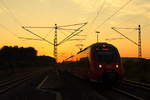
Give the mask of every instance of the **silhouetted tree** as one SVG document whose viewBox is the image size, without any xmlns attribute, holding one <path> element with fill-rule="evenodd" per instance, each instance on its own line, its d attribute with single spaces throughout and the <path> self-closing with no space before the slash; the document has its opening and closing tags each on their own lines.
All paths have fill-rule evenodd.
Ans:
<svg viewBox="0 0 150 100">
<path fill-rule="evenodd" d="M 56 62 L 54 58 L 47 56 L 37 56 L 37 50 L 36 50 L 32 47 L 25 48 L 23 47 L 13 46 L 15 47 L 9 46 L 5 46 L 1 48 L 0 51 L 0 65 L 2 65 L 2 64 L 12 68 L 15 66 L 20 67 L 32 65 L 43 65 L 44 67 L 45 63 L 47 65 L 51 64 L 55 64 Z"/>
</svg>

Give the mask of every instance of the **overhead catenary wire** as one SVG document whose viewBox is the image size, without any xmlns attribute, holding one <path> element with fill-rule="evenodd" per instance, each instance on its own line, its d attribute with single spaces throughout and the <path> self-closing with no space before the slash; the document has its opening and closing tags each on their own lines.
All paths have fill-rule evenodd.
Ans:
<svg viewBox="0 0 150 100">
<path fill-rule="evenodd" d="M 83 31 L 84 30 L 81 30 L 77 32 L 68 38 L 67 38 L 59 43 L 58 45 L 60 45 L 60 44 L 65 42 L 69 40 L 71 40 L 69 39 L 77 35 Z"/>
<path fill-rule="evenodd" d="M 18 35 L 17 35 L 6 27 L 4 25 L 0 24 L 1 29 L 2 28 L 11 34 L 16 37 L 18 37 Z"/>
<path fill-rule="evenodd" d="M 47 38 L 49 34 L 50 33 L 54 30 L 52 28 L 51 31 L 50 31 L 43 37 L 46 38 Z"/>
<path fill-rule="evenodd" d="M 28 40 L 33 40 L 44 41 L 41 39 L 31 38 L 19 37 L 17 38 Z"/>
<path fill-rule="evenodd" d="M 73 30 L 75 31 L 70 34 L 65 38 L 61 41 L 59 41 L 61 42 L 57 44 L 60 45 L 61 43 L 65 43 L 63 42 L 71 38 L 72 36 L 72 35 L 76 34 L 77 36 L 76 32 L 80 31 L 79 32 L 81 31 L 79 30 L 87 24 L 87 22 L 85 23 L 79 23 L 83 26 L 81 26 L 75 30 Z M 67 24 L 65 27 L 68 26 Z M 76 25 L 78 24 L 73 24 Z"/>
<path fill-rule="evenodd" d="M 124 21 L 127 23 L 127 22 L 130 22 L 131 23 L 131 22 L 134 22 L 135 23 L 135 19 L 139 18 L 137 16 L 134 16 L 134 17 L 129 17 L 130 18 L 126 17 L 126 18 L 128 18 L 127 20 Z M 145 13 L 149 13 L 149 10 L 146 10 L 145 8 L 143 12 L 140 12 L 140 15 L 144 15 Z M 144 28 L 147 27 L 147 25 L 149 26 L 150 24 L 149 25 L 148 24 L 144 24 L 142 28 Z M 122 23 L 120 23 L 120 26 Z M 138 19 L 138 21 L 140 20 Z M 140 17 L 140 16 L 139 16 Z M 142 23 L 141 23 L 142 24 Z"/>
<path fill-rule="evenodd" d="M 65 30 L 59 30 L 62 35 L 66 37 L 67 37 L 67 34 L 65 34 L 69 32 Z"/>
<path fill-rule="evenodd" d="M 146 28 L 146 27 L 150 26 L 150 24 L 145 24 L 145 26 L 144 24 L 142 28 Z"/>
<path fill-rule="evenodd" d="M 131 42 L 136 45 L 139 45 L 137 43 L 126 36 L 117 30 L 115 29 L 117 28 L 113 27 L 111 28 L 118 33 Z"/>
<path fill-rule="evenodd" d="M 84 25 L 85 25 L 89 22 L 85 22 L 83 23 L 73 24 L 69 25 L 57 26 L 60 27 L 66 27 L 79 25 L 79 26 L 83 24 Z"/>
<path fill-rule="evenodd" d="M 94 4 L 93 2 L 93 7 L 96 5 L 98 0 L 95 0 Z"/>
<path fill-rule="evenodd" d="M 75 30 L 77 29 L 73 29 L 69 28 L 71 29 L 67 28 L 68 29 L 64 28 L 59 28 L 58 26 L 58 29 L 63 30 Z"/>
<path fill-rule="evenodd" d="M 132 0 L 127 1 L 124 5 L 123 5 L 116 11 L 110 16 L 105 19 L 101 24 L 96 27 L 96 29 L 100 28 L 101 27 L 109 20 L 114 16 L 119 13 L 119 11 L 126 7 Z"/>
<path fill-rule="evenodd" d="M 109 41 L 121 39 L 125 39 L 123 38 L 109 38 L 111 39 L 107 38 L 104 40 Z"/>
<path fill-rule="evenodd" d="M 2 10 L 6 12 L 11 19 L 17 24 L 20 26 L 22 26 L 22 24 L 18 19 L 15 13 L 11 11 L 13 10 L 9 9 L 9 8 L 5 2 L 4 0 L 0 0 L 0 2 L 3 6 L 3 8 L 1 7 Z M 5 8 L 5 9 L 4 10 L 4 8 Z"/>
<path fill-rule="evenodd" d="M 54 44 L 42 37 L 36 34 L 25 27 L 23 26 L 22 28 L 27 31 L 41 39 L 46 42 L 52 45 L 54 45 Z"/>
<path fill-rule="evenodd" d="M 89 28 L 87 29 L 88 33 L 91 33 L 93 28 L 93 25 L 99 16 L 103 9 L 106 2 L 106 0 L 99 0 L 99 1 L 102 1 L 102 3 L 100 3 L 99 7 L 96 9 L 97 11 L 96 11 L 96 14 L 93 19 L 89 22 L 89 24 L 87 25 Z M 96 6 L 96 4 L 98 4 L 98 0 L 96 0 L 94 4 Z M 90 29 L 89 29 L 90 28 Z M 89 30 L 89 31 L 88 31 Z"/>
<path fill-rule="evenodd" d="M 96 15 L 92 21 L 91 22 L 92 25 L 96 20 L 101 12 L 105 4 L 105 0 L 104 0 L 100 6 L 98 11 L 97 11 Z"/>
<path fill-rule="evenodd" d="M 9 33 L 16 37 L 18 37 L 18 35 L 15 35 L 17 34 L 13 32 L 4 25 L 0 24 L 0 27 L 7 31 Z M 5 9 L 1 7 L 0 7 L 4 12 Z"/>
<path fill-rule="evenodd" d="M 12 19 L 14 23 L 20 27 L 21 27 L 21 23 L 22 24 L 18 19 L 16 15 L 15 16 L 14 11 L 13 13 L 11 9 L 9 9 L 9 8 L 5 2 L 4 0 L 0 0 L 1 5 L 0 8 L 1 9 L 11 18 L 9 19 Z M 0 27 L 4 29 L 14 36 L 18 38 L 18 34 L 17 36 L 16 33 L 15 33 L 10 30 L 5 26 L 1 24 L 0 23 Z"/>
</svg>

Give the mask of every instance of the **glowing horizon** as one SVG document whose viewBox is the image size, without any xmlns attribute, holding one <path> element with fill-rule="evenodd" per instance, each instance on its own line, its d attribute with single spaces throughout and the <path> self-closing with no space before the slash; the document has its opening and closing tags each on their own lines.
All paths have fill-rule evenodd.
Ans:
<svg viewBox="0 0 150 100">
<path fill-rule="evenodd" d="M 29 47 L 29 46 L 33 47 L 38 51 L 38 55 L 44 55 L 53 56 L 53 46 L 45 42 L 32 40 L 26 40 L 20 39 L 17 37 L 34 38 L 38 38 L 27 32 L 20 27 L 25 26 L 47 26 L 52 27 L 56 24 L 61 25 L 67 25 L 79 23 L 88 22 L 86 26 L 81 29 L 85 30 L 80 34 L 88 36 L 80 37 L 75 37 L 73 38 L 87 39 L 83 41 L 68 41 L 58 47 L 58 55 L 60 60 L 74 54 L 79 51 L 79 47 L 75 46 L 78 44 L 84 44 L 83 49 L 84 48 L 96 42 L 96 31 L 100 31 L 99 38 L 99 42 L 107 42 L 112 44 L 117 47 L 122 57 L 137 57 L 138 50 L 136 45 L 132 44 L 131 42 L 126 39 L 118 39 L 111 41 L 107 41 L 107 39 L 116 38 L 123 38 L 122 36 L 111 29 L 111 27 L 135 28 L 141 25 L 142 33 L 142 58 L 150 58 L 150 49 L 149 44 L 150 42 L 149 37 L 150 37 L 149 33 L 150 29 L 149 30 L 150 24 L 149 22 L 150 18 L 150 13 L 148 13 L 150 9 L 150 0 L 135 0 L 137 1 L 132 0 L 125 8 L 121 9 L 118 13 L 105 23 L 101 25 L 102 23 L 122 6 L 130 0 L 99 0 L 29 0 L 22 1 L 18 0 L 0 0 L 0 32 L 1 32 L 0 37 L 1 41 L 0 46 L 1 47 L 5 45 L 12 46 L 18 45 L 17 46 Z M 52 42 L 53 42 L 54 30 L 50 29 L 32 29 L 32 31 L 41 36 Z M 133 40 L 137 42 L 138 34 L 137 30 L 118 30 Z M 70 31 L 64 31 L 58 30 L 58 43 L 64 38 L 72 32 Z M 75 26 L 71 28 L 76 28 Z"/>
</svg>

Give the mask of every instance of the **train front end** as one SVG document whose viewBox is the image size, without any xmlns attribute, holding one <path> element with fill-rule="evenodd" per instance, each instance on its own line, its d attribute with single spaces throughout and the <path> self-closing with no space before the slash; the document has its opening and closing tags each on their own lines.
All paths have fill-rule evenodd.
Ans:
<svg viewBox="0 0 150 100">
<path fill-rule="evenodd" d="M 118 51 L 117 48 L 110 44 L 104 43 L 98 43 L 94 45 L 93 46 L 91 50 L 91 80 L 97 81 L 98 82 L 102 82 L 107 84 L 108 82 L 108 84 L 117 83 L 121 78 L 122 80 L 123 74 L 123 70 L 121 62 L 121 59 Z"/>
</svg>

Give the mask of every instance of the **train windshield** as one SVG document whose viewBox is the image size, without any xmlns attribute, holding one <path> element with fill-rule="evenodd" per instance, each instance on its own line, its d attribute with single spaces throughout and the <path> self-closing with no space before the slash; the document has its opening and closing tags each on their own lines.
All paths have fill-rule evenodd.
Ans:
<svg viewBox="0 0 150 100">
<path fill-rule="evenodd" d="M 93 51 L 95 51 L 94 54 L 95 57 L 94 57 L 96 61 L 104 62 L 108 63 L 113 62 L 117 62 L 119 59 L 119 55 L 117 50 L 113 48 L 103 48 L 99 49 L 95 48 L 97 49 Z"/>
</svg>

